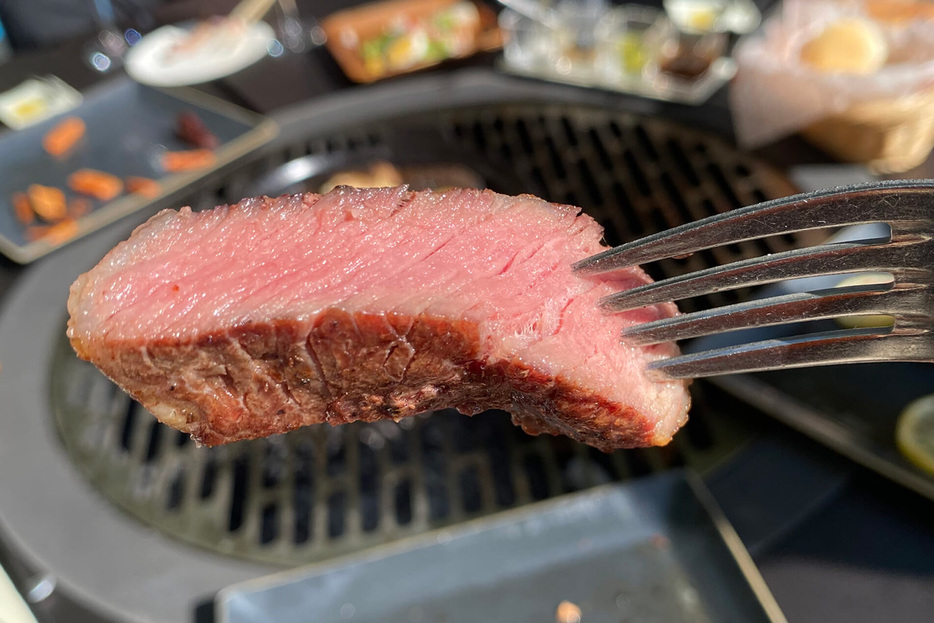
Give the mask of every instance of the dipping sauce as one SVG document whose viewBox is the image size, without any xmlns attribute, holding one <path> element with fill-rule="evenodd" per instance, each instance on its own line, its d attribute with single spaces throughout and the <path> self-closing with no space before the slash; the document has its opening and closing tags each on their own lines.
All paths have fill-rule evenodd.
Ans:
<svg viewBox="0 0 934 623">
<path fill-rule="evenodd" d="M 711 63 L 711 59 L 700 57 L 693 54 L 681 52 L 675 56 L 662 62 L 660 68 L 662 72 L 681 79 L 693 81 L 702 76 L 709 68 Z"/>
<path fill-rule="evenodd" d="M 641 73 L 645 67 L 649 59 L 642 33 L 636 32 L 627 32 L 620 39 L 618 46 L 618 51 L 622 68 L 626 73 L 635 74 Z"/>
<path fill-rule="evenodd" d="M 707 72 L 713 62 L 722 56 L 726 45 L 726 36 L 720 33 L 710 33 L 700 34 L 680 33 L 676 41 L 671 41 L 663 47 L 661 60 L 659 64 L 660 71 L 676 78 L 689 81 L 697 80 Z"/>
</svg>

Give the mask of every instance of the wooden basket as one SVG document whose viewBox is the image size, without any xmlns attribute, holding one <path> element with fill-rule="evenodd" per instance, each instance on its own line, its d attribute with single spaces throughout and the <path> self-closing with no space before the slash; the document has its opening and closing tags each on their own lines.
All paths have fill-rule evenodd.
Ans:
<svg viewBox="0 0 934 623">
<path fill-rule="evenodd" d="M 879 100 L 856 105 L 841 114 L 826 118 L 804 129 L 801 133 L 807 140 L 842 161 L 867 163 L 876 173 L 899 173 L 913 168 L 924 162 L 934 146 L 934 89 L 927 91 L 895 100 Z"/>
</svg>

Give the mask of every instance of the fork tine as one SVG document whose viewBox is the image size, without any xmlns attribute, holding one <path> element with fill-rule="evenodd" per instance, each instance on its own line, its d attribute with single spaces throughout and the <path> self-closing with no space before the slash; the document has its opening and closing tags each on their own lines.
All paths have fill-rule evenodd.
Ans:
<svg viewBox="0 0 934 623">
<path fill-rule="evenodd" d="M 926 347 L 921 341 L 921 336 L 913 334 L 888 333 L 880 334 L 878 329 L 854 329 L 805 336 L 783 340 L 771 340 L 722 348 L 660 360 L 650 365 L 649 371 L 652 376 L 661 380 L 695 378 L 720 375 L 822 365 L 912 360 L 912 354 Z"/>
<path fill-rule="evenodd" d="M 909 240 L 904 242 L 880 244 L 868 241 L 827 244 L 748 259 L 650 283 L 604 297 L 598 304 L 607 311 L 614 312 L 726 290 L 804 277 L 855 272 L 877 271 L 903 274 L 906 259 L 916 246 L 923 247 L 922 240 Z"/>
<path fill-rule="evenodd" d="M 891 225 L 893 240 L 903 233 L 918 232 L 930 225 L 930 192 L 934 187 L 934 181 L 900 180 L 859 185 L 797 195 L 741 208 L 699 220 L 622 245 L 577 262 L 573 269 L 582 274 L 595 274 L 646 263 L 669 257 L 675 257 L 714 247 L 783 233 L 871 222 L 885 222 Z"/>
<path fill-rule="evenodd" d="M 912 285 L 892 287 L 892 282 L 861 286 L 840 287 L 825 291 L 795 293 L 756 300 L 680 315 L 631 326 L 623 330 L 622 334 L 626 341 L 639 345 L 647 345 L 757 327 L 762 327 L 838 317 L 871 314 L 908 317 L 910 310 L 924 309 L 926 291 L 924 287 Z"/>
</svg>

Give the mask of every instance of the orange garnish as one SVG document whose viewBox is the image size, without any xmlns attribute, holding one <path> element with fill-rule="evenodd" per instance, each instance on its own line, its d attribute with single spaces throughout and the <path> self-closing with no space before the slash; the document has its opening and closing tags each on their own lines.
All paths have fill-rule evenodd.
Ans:
<svg viewBox="0 0 934 623">
<path fill-rule="evenodd" d="M 62 243 L 74 237 L 78 232 L 77 222 L 71 218 L 50 226 L 45 238 L 54 244 Z"/>
<path fill-rule="evenodd" d="M 159 195 L 160 191 L 160 187 L 159 183 L 151 179 L 143 177 L 135 177 L 131 176 L 126 178 L 126 187 L 129 192 L 148 197 L 154 197 Z"/>
<path fill-rule="evenodd" d="M 108 201 L 119 195 L 123 190 L 123 183 L 121 179 L 108 173 L 91 169 L 81 169 L 71 174 L 68 179 L 68 186 L 76 192 L 93 197 L 102 201 Z"/>
<path fill-rule="evenodd" d="M 44 240 L 52 244 L 62 244 L 75 236 L 78 232 L 77 222 L 73 219 L 69 218 L 53 225 L 44 226 L 36 225 L 28 227 L 25 232 L 25 237 L 30 241 Z"/>
<path fill-rule="evenodd" d="M 20 223 L 24 225 L 29 225 L 33 223 L 35 219 L 35 215 L 28 197 L 25 193 L 18 193 L 13 194 L 12 200 L 15 216 Z"/>
<path fill-rule="evenodd" d="M 86 130 L 86 126 L 83 120 L 77 117 L 68 117 L 61 122 L 44 135 L 42 143 L 43 147 L 50 155 L 58 157 L 70 151 L 74 146 L 84 135 Z"/>
<path fill-rule="evenodd" d="M 69 218 L 76 219 L 81 217 L 91 211 L 91 203 L 88 199 L 80 198 L 73 198 L 68 203 L 67 211 Z"/>
<path fill-rule="evenodd" d="M 176 151 L 170 151 L 163 154 L 161 162 L 163 167 L 166 171 L 173 172 L 184 171 L 209 167 L 213 165 L 216 161 L 215 155 L 212 150 L 204 149 L 194 149 L 196 150 Z"/>
<path fill-rule="evenodd" d="M 66 201 L 64 192 L 58 188 L 45 186 L 37 184 L 31 184 L 28 189 L 28 196 L 32 209 L 43 219 L 49 222 L 57 221 L 66 217 Z"/>
</svg>

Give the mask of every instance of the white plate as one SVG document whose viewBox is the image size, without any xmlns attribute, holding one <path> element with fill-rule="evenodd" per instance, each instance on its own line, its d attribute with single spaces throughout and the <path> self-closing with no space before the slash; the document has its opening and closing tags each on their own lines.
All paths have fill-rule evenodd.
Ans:
<svg viewBox="0 0 934 623">
<path fill-rule="evenodd" d="M 234 34 L 227 30 L 220 29 L 199 45 L 188 51 L 180 51 L 177 46 L 185 41 L 190 30 L 175 26 L 164 26 L 147 35 L 129 51 L 125 59 L 127 72 L 135 81 L 154 86 L 181 86 L 201 83 L 221 78 L 246 68 L 266 56 L 268 45 L 275 37 L 272 27 L 264 22 L 257 22 Z"/>
</svg>

